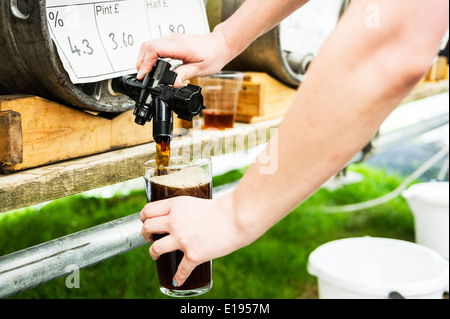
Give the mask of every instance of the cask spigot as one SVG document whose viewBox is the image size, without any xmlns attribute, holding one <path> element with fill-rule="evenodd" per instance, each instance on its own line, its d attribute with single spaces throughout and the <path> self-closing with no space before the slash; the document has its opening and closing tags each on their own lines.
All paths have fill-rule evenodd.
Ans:
<svg viewBox="0 0 450 319">
<path fill-rule="evenodd" d="M 165 60 L 159 59 L 150 72 L 146 75 L 142 81 L 138 80 L 135 76 L 125 76 L 118 78 L 112 80 L 112 90 L 126 95 L 133 99 L 136 103 L 134 111 L 135 118 L 135 122 L 140 125 L 144 125 L 153 119 L 153 138 L 158 143 L 162 142 L 169 143 L 172 137 L 173 125 L 173 113 L 177 114 L 178 118 L 192 122 L 193 117 L 199 114 L 201 110 L 206 108 L 203 104 L 203 97 L 201 93 L 202 88 L 191 84 L 177 88 L 173 87 L 177 74 L 171 70 L 171 64 Z"/>
</svg>

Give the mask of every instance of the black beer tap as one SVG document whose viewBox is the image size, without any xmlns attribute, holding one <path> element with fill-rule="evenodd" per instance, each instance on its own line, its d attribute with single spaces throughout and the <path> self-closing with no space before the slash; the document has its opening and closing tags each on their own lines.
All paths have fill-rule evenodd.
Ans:
<svg viewBox="0 0 450 319">
<path fill-rule="evenodd" d="M 201 93 L 201 87 L 189 84 L 178 88 L 173 87 L 177 74 L 171 70 L 171 64 L 165 60 L 159 59 L 155 65 L 142 81 L 137 80 L 135 76 L 125 76 L 118 78 L 112 79 L 112 89 L 117 92 L 124 94 L 136 101 L 135 109 L 133 114 L 136 116 L 135 121 L 138 125 L 143 125 L 153 119 L 153 137 L 155 142 L 159 143 L 163 142 L 169 144 L 172 137 L 173 125 L 173 112 L 177 114 L 180 119 L 192 121 L 193 117 L 199 114 L 201 110 L 205 108 L 203 104 L 203 97 Z"/>
</svg>

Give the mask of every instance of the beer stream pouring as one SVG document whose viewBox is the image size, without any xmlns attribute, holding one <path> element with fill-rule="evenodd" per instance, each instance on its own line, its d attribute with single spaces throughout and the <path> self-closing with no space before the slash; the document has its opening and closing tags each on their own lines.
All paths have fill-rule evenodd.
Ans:
<svg viewBox="0 0 450 319">
<path fill-rule="evenodd" d="M 153 119 L 153 137 L 156 143 L 164 143 L 169 144 L 172 138 L 173 124 L 173 113 L 176 113 L 180 119 L 192 121 L 193 117 L 199 114 L 201 110 L 206 108 L 203 104 L 203 97 L 201 93 L 202 88 L 191 84 L 177 88 L 173 87 L 177 74 L 171 70 L 171 64 L 165 60 L 159 59 L 151 70 L 142 81 L 138 80 L 135 76 L 123 76 L 112 80 L 111 86 L 114 91 L 128 96 L 133 99 L 136 103 L 134 111 L 135 118 L 135 122 L 140 125 L 144 125 Z"/>
</svg>

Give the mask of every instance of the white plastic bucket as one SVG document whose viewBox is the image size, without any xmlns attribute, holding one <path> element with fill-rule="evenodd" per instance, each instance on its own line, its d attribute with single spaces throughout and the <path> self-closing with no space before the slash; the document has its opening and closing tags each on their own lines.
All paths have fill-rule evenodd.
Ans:
<svg viewBox="0 0 450 319">
<path fill-rule="evenodd" d="M 352 298 L 356 299 L 373 298 L 388 298 L 392 292 L 396 292 L 405 298 L 442 298 L 449 281 L 449 263 L 433 250 L 417 244 L 399 240 L 382 238 L 361 237 L 336 240 L 320 246 L 310 254 L 308 264 L 308 272 L 318 278 L 319 295 L 320 299 L 341 299 Z"/>
<path fill-rule="evenodd" d="M 402 193 L 403 197 L 407 200 L 409 206 L 414 216 L 415 232 L 415 238 L 417 243 L 430 248 L 436 251 L 448 260 L 449 256 L 449 243 L 450 239 L 449 232 L 449 182 L 430 182 L 424 183 L 414 184 Z"/>
</svg>

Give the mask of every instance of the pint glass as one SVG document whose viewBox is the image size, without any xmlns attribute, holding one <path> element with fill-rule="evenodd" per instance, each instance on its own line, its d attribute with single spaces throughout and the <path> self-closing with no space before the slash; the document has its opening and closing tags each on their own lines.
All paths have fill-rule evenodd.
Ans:
<svg viewBox="0 0 450 319">
<path fill-rule="evenodd" d="M 207 199 L 212 199 L 211 160 L 203 158 L 192 160 L 187 157 L 172 157 L 169 166 L 157 167 L 154 159 L 144 163 L 144 176 L 146 187 L 147 202 L 152 202 L 179 196 L 189 196 Z M 179 251 L 175 251 L 164 254 L 156 261 L 159 281 L 160 285 L 160 290 L 166 295 L 174 297 L 190 297 L 202 294 L 210 290 L 212 286 L 212 261 L 206 262 L 196 267 L 183 285 L 177 287 L 173 286 L 173 278 L 183 257 L 183 252 Z M 152 238 L 156 241 L 168 234 L 154 234 Z"/>
</svg>

